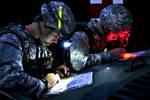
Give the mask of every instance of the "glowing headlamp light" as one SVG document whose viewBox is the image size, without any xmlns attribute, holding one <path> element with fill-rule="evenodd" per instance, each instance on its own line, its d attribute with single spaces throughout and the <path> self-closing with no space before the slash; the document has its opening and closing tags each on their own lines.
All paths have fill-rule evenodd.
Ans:
<svg viewBox="0 0 150 100">
<path fill-rule="evenodd" d="M 69 41 L 64 41 L 63 44 L 64 49 L 65 48 L 69 48 L 70 47 L 72 43 Z"/>
</svg>

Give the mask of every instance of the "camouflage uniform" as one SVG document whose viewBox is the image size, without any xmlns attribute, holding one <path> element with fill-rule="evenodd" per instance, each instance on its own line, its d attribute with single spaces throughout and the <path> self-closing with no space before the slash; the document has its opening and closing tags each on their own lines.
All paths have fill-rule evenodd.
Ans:
<svg viewBox="0 0 150 100">
<path fill-rule="evenodd" d="M 132 22 L 133 22 L 132 16 L 128 9 L 122 5 L 120 4 L 112 4 L 108 6 L 103 9 L 102 10 L 100 13 L 99 17 L 101 26 L 105 29 L 113 31 L 118 31 L 132 26 Z"/>
<path fill-rule="evenodd" d="M 77 71 L 78 71 L 86 67 L 90 67 L 95 65 L 100 64 L 107 61 L 111 61 L 112 60 L 109 52 L 99 53 L 90 53 L 90 49 L 89 40 L 86 34 L 84 33 L 86 32 L 78 31 L 80 32 L 75 32 L 75 33 L 72 37 L 71 39 L 72 43 L 71 47 L 69 48 L 70 52 L 70 56 L 71 64 L 74 70 L 75 69 Z"/>
<path fill-rule="evenodd" d="M 43 81 L 28 74 L 28 73 L 32 71 L 26 70 L 25 72 L 25 69 L 35 69 L 37 65 L 33 61 L 36 61 L 37 57 L 38 59 L 46 57 L 49 58 L 48 61 L 49 67 L 52 60 L 51 57 L 51 53 L 44 48 L 45 47 L 38 46 L 36 45 L 34 40 L 30 37 L 28 37 L 28 33 L 21 27 L 14 25 L 11 27 L 15 30 L 25 38 L 25 41 L 22 42 L 24 43 L 23 46 L 17 35 L 13 34 L 10 32 L 6 32 L 5 34 L 1 34 L 0 37 L 0 89 L 5 90 L 17 91 L 26 95 L 32 96 L 34 95 L 39 96 L 41 92 L 45 90 L 46 89 L 46 85 Z M 22 63 L 25 60 L 27 60 L 25 61 L 30 63 L 28 65 L 26 62 L 26 65 Z M 31 66 L 27 66 L 30 65 L 31 63 Z M 37 51 L 38 49 L 38 53 Z M 30 61 L 31 59 L 32 61 Z M 24 55 L 25 54 L 27 55 Z M 24 58 L 25 56 L 25 59 Z M 30 67 L 32 68 L 29 68 Z"/>
<path fill-rule="evenodd" d="M 110 52 L 96 53 L 91 52 L 91 46 L 97 45 L 96 44 L 94 38 L 93 39 L 90 39 L 92 35 L 88 36 L 87 35 L 95 33 L 99 34 L 100 37 L 104 38 L 109 31 L 118 31 L 132 26 L 132 17 L 129 11 L 122 5 L 117 4 L 113 4 L 104 8 L 100 13 L 99 18 L 97 18 L 91 19 L 91 20 L 87 25 L 87 26 L 89 29 L 88 31 L 81 32 L 75 32 L 71 39 L 72 43 L 71 47 L 70 48 L 70 54 L 71 64 L 74 69 L 78 71 L 86 67 L 91 66 L 98 64 L 100 64 L 106 61 L 110 61 L 114 59 L 110 56 Z M 102 46 L 102 49 L 104 44 L 102 44 L 98 48 L 99 50 Z M 94 41 L 92 45 L 91 42 L 91 41 Z M 86 32 L 86 34 L 84 33 Z M 116 46 L 115 48 L 117 48 Z"/>
</svg>

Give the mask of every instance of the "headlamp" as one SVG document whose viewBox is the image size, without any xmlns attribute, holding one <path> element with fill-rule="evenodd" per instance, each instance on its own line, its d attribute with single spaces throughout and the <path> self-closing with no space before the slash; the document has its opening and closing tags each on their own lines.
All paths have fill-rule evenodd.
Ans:
<svg viewBox="0 0 150 100">
<path fill-rule="evenodd" d="M 64 41 L 63 44 L 64 49 L 65 48 L 69 48 L 70 47 L 72 43 L 69 41 Z"/>
</svg>

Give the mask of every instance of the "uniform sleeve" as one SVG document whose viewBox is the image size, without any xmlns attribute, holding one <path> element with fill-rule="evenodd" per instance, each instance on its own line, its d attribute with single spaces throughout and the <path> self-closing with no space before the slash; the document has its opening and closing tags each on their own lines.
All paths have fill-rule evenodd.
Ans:
<svg viewBox="0 0 150 100">
<path fill-rule="evenodd" d="M 13 36 L 11 37 L 6 37 L 8 36 L 1 38 L 0 39 L 0 88 L 5 89 L 15 89 L 15 91 L 24 91 L 22 92 L 28 95 L 36 94 L 34 95 L 38 96 L 42 93 L 41 92 L 45 90 L 46 88 L 45 84 L 40 80 L 36 78 L 32 77 L 26 73 L 24 72 L 24 68 L 22 67 L 29 67 L 27 66 L 23 66 L 22 63 L 22 59 L 23 55 L 22 50 L 20 46 L 21 46 L 19 40 Z M 10 41 L 6 41 L 6 39 L 8 40 Z"/>
<path fill-rule="evenodd" d="M 73 69 L 77 70 L 75 71 L 80 71 L 82 69 L 86 67 L 89 67 L 99 64 L 109 61 L 111 61 L 111 57 L 109 52 L 97 53 L 91 54 L 89 51 L 89 43 L 88 38 L 84 32 L 77 32 L 73 35 L 72 40 L 72 44 L 70 48 L 70 59 Z"/>
<path fill-rule="evenodd" d="M 109 52 L 97 53 L 85 55 L 81 52 L 79 52 L 75 50 L 71 52 L 71 62 L 72 66 L 76 71 L 80 71 L 82 69 L 86 67 L 91 67 L 95 65 L 101 64 L 109 61 L 112 61 L 112 59 Z"/>
<path fill-rule="evenodd" d="M 96 53 L 92 54 L 88 54 L 87 57 L 88 58 L 85 65 L 86 66 L 88 67 L 100 64 L 110 61 L 112 61 L 112 57 L 110 56 L 110 52 L 108 51 L 109 52 Z"/>
</svg>

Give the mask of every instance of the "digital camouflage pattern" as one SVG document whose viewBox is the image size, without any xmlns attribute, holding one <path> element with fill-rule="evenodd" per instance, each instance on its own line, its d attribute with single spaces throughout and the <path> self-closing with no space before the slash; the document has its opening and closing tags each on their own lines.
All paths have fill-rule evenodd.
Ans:
<svg viewBox="0 0 150 100">
<path fill-rule="evenodd" d="M 39 46 L 37 48 L 36 45 L 33 39 L 29 37 L 28 36 L 28 40 L 25 41 L 24 47 L 23 48 L 19 39 L 15 34 L 10 33 L 0 34 L 0 89 L 3 90 L 9 90 L 14 91 L 25 94 L 25 95 L 32 96 L 34 95 L 39 96 L 42 91 L 46 89 L 46 86 L 44 82 L 39 79 L 28 74 L 27 73 L 29 72 L 25 72 L 25 69 L 29 69 L 36 68 L 37 65 L 30 61 L 36 61 L 37 57 L 38 59 L 43 58 L 49 58 L 46 62 L 50 68 L 52 60 L 51 57 L 52 57 L 51 53 L 44 48 Z M 25 30 L 20 27 L 16 26 L 15 25 L 16 30 L 20 30 L 18 32 L 22 33 L 23 35 L 28 34 Z M 30 63 L 25 65 L 21 62 L 25 59 L 22 57 L 26 57 L 26 60 Z M 31 65 L 31 66 L 27 66 L 27 65 Z M 24 56 L 22 55 L 27 54 Z M 37 51 L 38 49 L 38 53 Z M 32 67 L 30 68 L 28 67 Z M 37 73 L 36 71 L 35 73 Z M 44 65 L 44 62 L 43 63 Z"/>
<path fill-rule="evenodd" d="M 72 37 L 71 39 L 72 43 L 70 49 L 69 47 L 70 53 L 70 58 L 71 64 L 74 70 L 75 69 L 77 71 L 79 71 L 87 67 L 91 67 L 95 65 L 100 64 L 107 61 L 111 61 L 112 59 L 109 52 L 97 53 L 90 53 L 90 49 L 89 40 L 86 34 L 84 33 L 86 32 L 78 31 L 80 32 L 75 32 Z"/>
<path fill-rule="evenodd" d="M 133 21 L 132 16 L 128 9 L 122 5 L 120 4 L 112 4 L 108 6 L 103 9 L 102 10 L 100 13 L 99 17 L 101 26 L 104 27 L 105 30 L 116 31 L 121 30 L 127 28 L 131 26 Z"/>
<path fill-rule="evenodd" d="M 63 36 L 65 36 L 69 35 L 73 32 L 75 28 L 75 24 L 73 24 L 75 21 L 74 15 L 73 14 L 69 7 L 64 3 L 60 1 L 52 1 L 48 4 L 43 4 L 41 7 L 41 13 L 44 20 L 46 24 L 50 27 L 58 28 L 59 31 L 61 31 Z M 60 27 L 59 26 L 58 24 L 60 24 Z M 59 22 L 60 20 L 60 23 Z"/>
<path fill-rule="evenodd" d="M 99 34 L 100 37 L 104 38 L 108 32 L 111 32 L 124 30 L 129 28 L 130 27 L 131 27 L 133 19 L 130 13 L 123 5 L 117 4 L 111 4 L 103 9 L 100 13 L 99 18 L 92 18 L 87 24 L 90 32 L 91 30 L 91 34 L 95 33 Z M 79 31 L 74 33 L 71 39 L 72 43 L 71 47 L 70 48 L 70 54 L 71 64 L 74 69 L 78 71 L 86 67 L 90 67 L 94 65 L 100 64 L 104 62 L 114 60 L 114 59 L 111 55 L 109 50 L 108 52 L 96 53 L 90 52 L 90 42 L 89 38 L 85 32 L 83 32 Z M 103 43 L 97 46 L 99 47 L 96 49 L 105 49 L 105 41 L 104 43 L 101 38 L 100 41 L 97 42 Z M 121 45 L 117 45 L 113 45 L 113 48 L 117 48 L 121 47 Z M 128 38 L 128 37 L 124 38 L 120 38 L 120 40 L 124 42 L 125 39 Z M 99 43 L 94 43 L 96 44 L 92 44 L 92 46 L 97 44 Z M 117 44 L 118 44 L 117 38 L 115 41 L 115 42 L 117 41 Z M 94 40 L 97 41 L 96 39 Z M 114 42 L 113 40 L 112 42 Z M 123 42 L 122 44 L 124 44 Z"/>
</svg>

